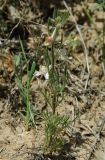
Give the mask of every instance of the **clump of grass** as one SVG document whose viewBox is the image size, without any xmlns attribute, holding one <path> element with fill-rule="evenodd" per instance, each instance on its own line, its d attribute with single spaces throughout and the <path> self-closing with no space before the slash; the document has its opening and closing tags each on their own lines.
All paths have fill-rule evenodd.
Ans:
<svg viewBox="0 0 105 160">
<path fill-rule="evenodd" d="M 98 8 L 103 9 L 105 12 L 105 1 L 103 0 L 96 0 L 97 5 L 98 3 Z"/>
<path fill-rule="evenodd" d="M 44 151 L 46 151 L 48 153 L 52 153 L 59 150 L 62 146 L 64 143 L 63 138 L 63 134 L 62 134 L 68 126 L 69 122 L 69 121 L 68 117 L 64 116 L 60 116 L 56 111 L 57 108 L 59 104 L 63 99 L 63 95 L 67 81 L 68 76 L 67 73 L 67 68 L 65 63 L 63 62 L 59 62 L 62 64 L 58 64 L 56 63 L 57 59 L 56 46 L 57 42 L 57 38 L 59 34 L 61 28 L 65 23 L 66 22 L 68 17 L 68 13 L 66 12 L 62 14 L 62 13 L 55 11 L 53 17 L 53 19 L 50 19 L 48 22 L 48 27 L 49 37 L 47 37 L 47 40 L 45 44 L 45 56 L 44 58 L 48 73 L 48 84 L 49 88 L 48 90 L 40 91 L 42 92 L 48 107 L 52 108 L 50 112 L 48 108 L 47 109 L 47 113 L 44 114 L 45 128 L 45 140 Z M 60 45 L 61 47 L 62 45 L 62 39 Z M 62 70 L 62 74 L 61 72 Z"/>
<path fill-rule="evenodd" d="M 33 124 L 35 127 L 35 119 L 34 121 L 35 116 L 34 112 L 33 107 L 30 101 L 30 87 L 31 81 L 33 77 L 34 71 L 35 73 L 35 68 L 36 66 L 34 60 L 31 66 L 31 69 L 29 69 L 29 66 L 28 61 L 26 57 L 24 48 L 21 39 L 20 42 L 22 51 L 22 55 L 15 56 L 15 60 L 16 76 L 16 81 L 19 91 L 21 97 L 24 104 L 24 115 L 23 112 L 21 113 L 24 120 L 27 125 Z M 18 69 L 21 62 L 22 58 L 24 59 L 26 67 L 27 79 L 26 84 L 23 84 L 22 79 L 22 75 L 20 74 L 19 76 L 19 71 Z"/>
<path fill-rule="evenodd" d="M 47 69 L 48 77 L 48 88 L 40 90 L 44 97 L 47 105 L 47 108 L 45 112 L 43 117 L 45 125 L 45 139 L 44 143 L 45 143 L 44 147 L 44 151 L 47 153 L 52 153 L 57 151 L 63 147 L 64 141 L 63 135 L 69 124 L 69 119 L 68 117 L 64 115 L 64 116 L 59 115 L 56 110 L 60 102 L 62 102 L 64 94 L 66 84 L 67 84 L 68 75 L 67 72 L 67 67 L 64 61 L 62 61 L 57 64 L 57 60 L 59 56 L 57 55 L 58 53 L 56 52 L 58 48 L 56 48 L 57 41 L 57 37 L 58 37 L 62 27 L 65 23 L 67 19 L 69 16 L 68 12 L 63 12 L 65 13 L 58 12 L 55 10 L 54 12 L 53 19 L 49 19 L 48 24 L 48 32 L 49 34 L 46 40 L 44 45 L 45 49 L 44 58 L 45 65 Z M 26 124 L 30 125 L 30 123 L 34 125 L 35 127 L 35 117 L 36 113 L 34 114 L 33 108 L 32 104 L 30 100 L 30 89 L 31 81 L 35 72 L 36 68 L 35 62 L 33 61 L 30 69 L 23 45 L 22 41 L 20 39 L 21 50 L 22 48 L 22 54 L 15 57 L 16 75 L 16 81 L 19 91 L 21 97 L 24 104 L 24 112 L 26 113 L 22 114 L 22 115 L 26 123 Z M 21 64 L 22 59 L 24 60 L 27 77 L 26 85 L 22 81 L 22 74 L 18 73 L 19 69 L 19 65 Z M 61 42 L 57 45 L 63 46 L 63 39 L 61 36 Z"/>
<path fill-rule="evenodd" d="M 45 115 L 44 113 L 45 127 L 45 148 L 44 148 L 46 153 L 52 153 L 57 151 L 64 145 L 64 141 L 63 136 L 69 124 L 69 118 L 65 117 L 66 116 L 61 116 L 57 114 L 54 115 L 46 113 Z"/>
</svg>

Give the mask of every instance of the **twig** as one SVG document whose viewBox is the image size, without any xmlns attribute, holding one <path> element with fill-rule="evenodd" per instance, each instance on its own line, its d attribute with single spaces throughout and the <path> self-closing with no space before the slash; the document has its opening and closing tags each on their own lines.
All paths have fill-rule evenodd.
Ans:
<svg viewBox="0 0 105 160">
<path fill-rule="evenodd" d="M 104 76 L 105 76 L 105 66 L 103 62 L 102 63 L 102 67 Z"/>
<path fill-rule="evenodd" d="M 92 146 L 89 154 L 87 158 L 86 159 L 86 160 L 90 160 L 90 159 L 92 155 L 95 150 L 97 144 L 100 139 L 100 135 L 105 123 L 105 117 L 102 117 L 104 118 L 100 118 L 102 119 L 100 120 L 96 130 L 95 133 L 96 131 L 96 138 L 93 145 Z"/>
<path fill-rule="evenodd" d="M 89 77 L 90 77 L 88 73 L 87 77 L 84 90 L 86 91 L 88 85 Z"/>
<path fill-rule="evenodd" d="M 68 11 L 70 15 L 71 16 L 72 16 L 74 22 L 77 30 L 80 36 L 81 42 L 82 42 L 85 54 L 86 64 L 87 70 L 89 74 L 89 68 L 88 55 L 88 51 L 85 44 L 81 31 L 72 13 L 71 9 L 70 9 L 65 1 L 66 0 L 63 0 L 63 3 L 66 8 Z"/>
<path fill-rule="evenodd" d="M 5 0 L 1 7 L 0 6 L 0 10 L 4 10 L 3 9 L 5 6 L 7 2 L 7 0 Z"/>
<path fill-rule="evenodd" d="M 75 99 L 78 112 L 78 117 L 79 123 L 81 123 L 80 116 L 80 112 L 78 100 L 76 96 L 75 95 Z"/>
<path fill-rule="evenodd" d="M 20 19 L 17 24 L 13 27 L 8 37 L 8 39 L 9 39 L 14 30 L 18 27 L 21 21 Z"/>
</svg>

